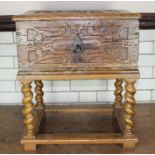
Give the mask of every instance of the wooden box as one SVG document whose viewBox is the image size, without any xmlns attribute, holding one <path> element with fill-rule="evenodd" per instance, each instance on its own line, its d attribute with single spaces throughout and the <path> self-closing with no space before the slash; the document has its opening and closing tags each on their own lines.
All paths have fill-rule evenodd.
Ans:
<svg viewBox="0 0 155 155">
<path fill-rule="evenodd" d="M 24 16 L 17 16 L 13 18 L 16 20 L 17 43 L 19 66 L 19 71 L 40 72 L 50 72 L 61 71 L 78 71 L 85 72 L 109 69 L 107 70 L 120 69 L 137 69 L 138 48 L 139 28 L 139 22 L 137 19 L 139 18 L 139 14 L 134 14 L 115 12 L 33 12 L 35 13 L 30 13 Z"/>
</svg>

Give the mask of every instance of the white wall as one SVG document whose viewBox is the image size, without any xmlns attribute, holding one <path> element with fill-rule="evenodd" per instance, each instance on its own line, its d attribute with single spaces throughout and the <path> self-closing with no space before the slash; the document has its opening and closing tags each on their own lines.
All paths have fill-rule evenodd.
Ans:
<svg viewBox="0 0 155 155">
<path fill-rule="evenodd" d="M 126 2 L 120 1 L 102 1 L 82 2 L 74 1 L 76 2 L 70 1 L 70 2 L 48 1 L 49 2 L 45 1 L 23 2 L 18 1 L 12 2 L 4 1 L 0 1 L 0 15 L 20 14 L 32 10 L 103 10 L 107 9 L 126 10 L 136 12 L 155 12 L 155 2 L 147 1 L 143 2 L 143 1 L 136 2 L 132 1 L 124 1 Z"/>
<path fill-rule="evenodd" d="M 114 80 L 93 80 L 81 81 L 72 80 L 70 81 L 44 81 L 45 87 L 44 86 L 45 96 L 45 101 L 49 103 L 68 102 L 84 102 L 88 103 L 92 102 L 96 102 L 100 103 L 106 101 L 112 102 L 114 99 L 113 91 L 114 89 Z M 143 12 L 155 12 L 155 2 L 0 2 L 0 15 L 13 14 L 19 14 L 31 10 L 49 9 L 56 10 L 62 10 L 67 9 L 71 10 L 80 9 L 84 10 L 87 9 L 91 10 L 94 9 L 123 9 L 132 11 Z M 16 80 L 16 76 L 18 69 L 16 46 L 15 32 L 0 32 L 0 104 L 20 104 L 22 96 L 20 92 L 20 84 Z M 145 102 L 155 101 L 155 30 L 140 31 L 139 67 L 141 78 L 136 84 L 137 90 L 136 98 L 138 102 L 144 101 Z"/>
</svg>

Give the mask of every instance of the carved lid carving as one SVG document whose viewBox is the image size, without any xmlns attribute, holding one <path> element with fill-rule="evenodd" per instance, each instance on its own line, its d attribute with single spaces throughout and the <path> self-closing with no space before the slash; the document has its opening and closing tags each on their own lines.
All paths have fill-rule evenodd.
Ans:
<svg viewBox="0 0 155 155">
<path fill-rule="evenodd" d="M 141 14 L 137 13 L 132 13 L 125 11 L 112 10 L 108 10 L 106 11 L 34 11 L 28 12 L 24 14 L 20 15 L 16 15 L 12 17 L 12 20 L 15 21 L 35 20 L 44 20 L 61 19 L 137 19 L 141 18 Z"/>
</svg>

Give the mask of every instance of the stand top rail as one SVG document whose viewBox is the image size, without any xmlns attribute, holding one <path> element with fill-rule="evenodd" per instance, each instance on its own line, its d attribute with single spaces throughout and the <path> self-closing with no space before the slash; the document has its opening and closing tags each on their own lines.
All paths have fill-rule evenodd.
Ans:
<svg viewBox="0 0 155 155">
<path fill-rule="evenodd" d="M 124 79 L 135 79 L 135 80 L 139 78 L 140 77 L 138 69 L 134 71 L 116 71 L 112 72 L 108 71 L 100 73 L 90 74 L 92 73 L 86 74 L 57 74 L 43 73 L 43 72 L 40 74 L 30 74 L 26 73 L 18 72 L 17 78 L 19 81 L 28 80 L 82 80 L 80 79 L 84 80 L 103 79 L 115 79 L 119 78 Z"/>
</svg>

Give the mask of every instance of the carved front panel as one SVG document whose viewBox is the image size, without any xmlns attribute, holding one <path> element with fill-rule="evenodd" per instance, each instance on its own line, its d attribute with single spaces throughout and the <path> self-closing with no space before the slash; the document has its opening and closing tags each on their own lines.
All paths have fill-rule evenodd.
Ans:
<svg viewBox="0 0 155 155">
<path fill-rule="evenodd" d="M 80 20 L 62 20 L 40 21 L 26 21 L 16 22 L 17 34 L 17 42 L 19 61 L 19 69 L 23 71 L 41 71 L 74 70 L 90 70 L 103 69 L 107 68 L 114 69 L 123 68 L 132 69 L 137 67 L 138 45 L 138 20 L 111 20 L 107 19 L 95 20 Z"/>
</svg>

